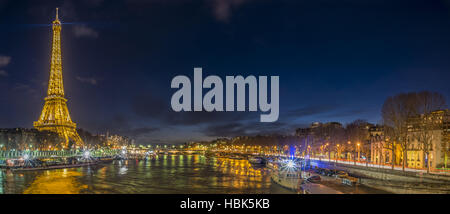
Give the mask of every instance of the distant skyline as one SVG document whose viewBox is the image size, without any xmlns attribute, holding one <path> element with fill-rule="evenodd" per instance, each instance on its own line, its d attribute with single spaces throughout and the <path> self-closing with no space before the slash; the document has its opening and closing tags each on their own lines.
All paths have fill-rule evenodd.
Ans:
<svg viewBox="0 0 450 214">
<path fill-rule="evenodd" d="M 55 8 L 59 7 L 62 24 L 62 48 L 64 87 L 72 119 L 79 127 L 94 133 L 114 133 L 136 138 L 139 143 L 169 143 L 247 135 L 279 133 L 292 135 L 297 127 L 304 127 L 314 122 L 327 122 L 336 121 L 345 124 L 357 119 L 364 119 L 372 123 L 381 122 L 381 108 L 386 97 L 403 92 L 427 90 L 442 93 L 450 101 L 450 2 L 421 0 L 363 1 L 352 0 L 341 2 L 330 0 L 311 1 L 263 0 L 175 0 L 171 1 L 153 0 L 122 0 L 116 1 L 90 0 L 43 1 L 45 2 L 0 0 L 0 95 L 0 128 L 23 127 L 32 129 L 32 123 L 37 120 L 42 109 L 50 71 L 51 23 L 55 16 Z M 177 90 L 169 88 L 171 79 L 178 75 L 186 75 L 192 78 L 194 67 L 202 67 L 204 76 L 217 75 L 223 78 L 228 75 L 280 76 L 280 117 L 276 123 L 259 123 L 259 113 L 240 112 L 173 112 L 170 106 L 170 97 Z"/>
</svg>

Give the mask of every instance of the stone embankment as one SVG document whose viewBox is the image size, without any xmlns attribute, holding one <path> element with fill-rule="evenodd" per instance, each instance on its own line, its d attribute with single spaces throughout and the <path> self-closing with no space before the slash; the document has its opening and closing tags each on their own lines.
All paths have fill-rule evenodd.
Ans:
<svg viewBox="0 0 450 214">
<path fill-rule="evenodd" d="M 342 170 L 347 172 L 351 175 L 359 178 L 359 183 L 366 186 L 394 193 L 403 194 L 450 194 L 450 175 L 430 174 L 418 172 L 406 172 L 395 170 L 380 168 L 336 163 L 319 161 L 317 160 L 311 160 L 311 165 L 323 168 Z"/>
</svg>

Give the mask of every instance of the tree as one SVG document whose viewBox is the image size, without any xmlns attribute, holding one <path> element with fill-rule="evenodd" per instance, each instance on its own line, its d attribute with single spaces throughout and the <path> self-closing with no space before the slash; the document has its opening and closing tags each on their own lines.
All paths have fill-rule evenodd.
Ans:
<svg viewBox="0 0 450 214">
<path fill-rule="evenodd" d="M 383 121 L 385 128 L 385 136 L 389 139 L 389 143 L 386 143 L 388 147 L 392 152 L 392 168 L 394 168 L 395 160 L 395 150 L 397 145 L 400 145 L 401 151 L 403 155 L 402 166 L 404 172 L 407 159 L 407 151 L 411 142 L 408 138 L 408 126 L 407 128 L 408 119 L 416 115 L 417 115 L 417 104 L 418 100 L 417 97 L 417 93 L 403 93 L 387 98 L 384 103 L 382 109 L 382 115 Z"/>
<path fill-rule="evenodd" d="M 351 151 L 356 152 L 357 155 L 358 153 L 358 161 L 359 159 L 359 154 L 363 149 L 365 143 L 368 138 L 368 127 L 369 123 L 364 120 L 358 119 L 346 125 L 346 131 L 347 139 L 349 140 L 350 144 Z M 353 156 L 355 156 L 354 161 L 355 165 L 356 163 L 356 155 Z"/>
<path fill-rule="evenodd" d="M 436 111 L 445 108 L 446 104 L 445 97 L 441 94 L 436 92 L 422 91 L 417 94 L 417 98 L 418 112 L 421 115 L 414 118 L 412 123 L 414 127 L 412 127 L 415 134 L 415 138 L 418 140 L 420 149 L 423 151 L 427 158 L 427 174 L 430 170 L 430 153 L 433 149 L 433 140 L 434 136 L 433 132 L 437 130 L 442 129 L 443 114 Z"/>
<path fill-rule="evenodd" d="M 450 129 L 449 127 L 447 127 L 446 128 L 443 137 L 443 139 L 441 145 L 442 150 L 444 154 L 444 168 L 448 168 L 447 162 L 448 164 L 448 158 L 450 155 L 450 134 L 448 130 Z M 445 118 L 446 116 L 446 121 L 449 121 L 449 115 L 448 111 L 450 110 L 446 110 Z M 448 126 L 448 124 L 446 125 Z"/>
<path fill-rule="evenodd" d="M 334 155 L 336 159 L 340 152 L 340 148 L 338 148 L 338 144 L 339 146 L 340 147 L 342 146 L 340 145 L 344 145 L 345 141 L 345 132 L 344 128 L 340 127 L 336 127 L 330 130 L 330 139 L 329 152 L 332 148 L 332 147 L 336 148 L 335 150 L 337 154 Z M 330 153 L 329 156 L 331 156 Z"/>
<path fill-rule="evenodd" d="M 383 149 L 385 149 L 385 139 L 381 138 L 385 136 L 383 136 L 375 135 L 377 136 L 372 136 L 370 139 L 370 144 L 373 145 L 374 152 L 375 152 L 381 156 L 376 157 L 378 158 L 374 161 L 375 163 L 376 164 L 383 164 L 385 163 L 384 158 L 385 158 L 383 153 Z"/>
</svg>

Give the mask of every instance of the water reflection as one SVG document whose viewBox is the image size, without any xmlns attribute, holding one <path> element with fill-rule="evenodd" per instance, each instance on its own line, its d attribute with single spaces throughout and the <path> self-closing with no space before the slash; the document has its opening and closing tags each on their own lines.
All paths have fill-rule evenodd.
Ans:
<svg viewBox="0 0 450 214">
<path fill-rule="evenodd" d="M 239 160 L 224 158 L 208 157 L 200 155 L 160 155 L 151 160 L 143 161 L 116 161 L 110 164 L 93 166 L 81 168 L 53 170 L 18 173 L 7 172 L 0 175 L 0 193 L 127 193 L 243 193 L 292 193 L 272 183 L 268 172 L 265 168 L 252 166 L 247 160 Z"/>
<path fill-rule="evenodd" d="M 44 173 L 36 177 L 29 187 L 25 189 L 23 193 L 28 194 L 77 194 L 81 193 L 83 189 L 87 189 L 88 185 L 77 182 L 76 178 L 82 176 L 83 174 L 79 172 L 66 169 L 61 170 L 54 170 L 50 173 Z"/>
</svg>

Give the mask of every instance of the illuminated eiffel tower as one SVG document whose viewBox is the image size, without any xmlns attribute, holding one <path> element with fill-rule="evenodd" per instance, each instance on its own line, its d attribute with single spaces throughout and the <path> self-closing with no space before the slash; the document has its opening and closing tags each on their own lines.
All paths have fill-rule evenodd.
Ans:
<svg viewBox="0 0 450 214">
<path fill-rule="evenodd" d="M 40 131 L 53 131 L 66 140 L 59 145 L 62 148 L 68 148 L 70 140 L 76 143 L 72 146 L 83 146 L 83 142 L 76 130 L 76 123 L 72 122 L 66 103 L 68 101 L 64 97 L 64 92 L 62 72 L 61 49 L 60 33 L 61 31 L 61 23 L 58 17 L 58 8 L 56 8 L 56 17 L 52 24 L 53 31 L 52 52 L 51 61 L 50 78 L 49 78 L 47 95 L 43 109 L 38 121 L 34 122 L 34 127 Z"/>
</svg>

